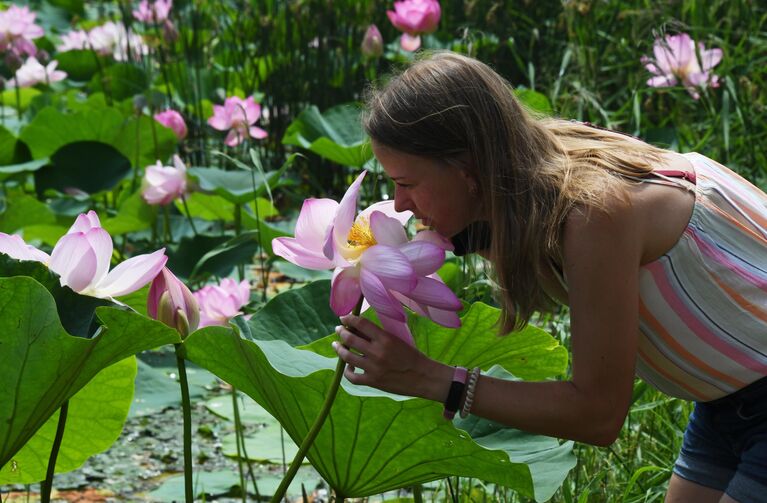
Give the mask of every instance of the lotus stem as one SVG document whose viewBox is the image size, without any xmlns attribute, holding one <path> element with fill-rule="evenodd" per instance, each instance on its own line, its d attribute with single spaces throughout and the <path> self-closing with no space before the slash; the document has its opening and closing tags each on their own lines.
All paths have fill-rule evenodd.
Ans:
<svg viewBox="0 0 767 503">
<path fill-rule="evenodd" d="M 422 488 L 423 487 L 419 484 L 413 486 L 413 495 L 414 503 L 423 503 Z"/>
<path fill-rule="evenodd" d="M 61 445 L 66 424 L 69 403 L 67 399 L 61 406 L 58 420 L 56 433 L 54 439 L 48 463 L 46 477 L 41 488 L 41 503 L 50 503 L 50 499 L 53 486 L 53 481 L 58 453 Z"/>
<path fill-rule="evenodd" d="M 331 409 L 338 391 L 346 364 L 339 356 L 331 384 L 321 409 L 310 429 L 300 446 L 287 472 L 272 498 L 270 503 L 279 503 L 284 497 L 291 482 L 295 476 L 306 454 L 313 444 L 323 425 Z M 361 310 L 362 298 L 354 309 L 353 314 L 358 316 Z M 343 496 L 337 496 L 338 501 L 343 501 Z"/>
<path fill-rule="evenodd" d="M 187 201 L 185 195 L 181 194 L 181 200 L 188 220 L 192 229 L 194 235 L 197 236 L 198 234 L 193 218 L 188 207 Z"/>
<path fill-rule="evenodd" d="M 232 387 L 231 392 L 235 426 L 235 439 L 237 455 L 237 461 L 241 492 L 241 496 L 243 503 L 246 503 L 246 487 L 243 467 L 242 462 L 242 456 L 240 439 L 241 431 L 241 425 L 239 416 L 239 412 L 237 400 L 237 393 L 236 388 Z"/>
<path fill-rule="evenodd" d="M 193 478 L 192 449 L 191 401 L 190 403 L 189 389 L 185 365 L 185 352 L 182 344 L 179 343 L 174 345 L 182 397 L 183 425 L 183 437 L 185 493 L 185 501 L 188 503 L 194 503 Z"/>
<path fill-rule="evenodd" d="M 173 238 L 172 237 L 169 209 L 168 205 L 162 206 L 163 210 L 164 233 L 165 235 L 166 243 L 172 243 Z"/>
</svg>

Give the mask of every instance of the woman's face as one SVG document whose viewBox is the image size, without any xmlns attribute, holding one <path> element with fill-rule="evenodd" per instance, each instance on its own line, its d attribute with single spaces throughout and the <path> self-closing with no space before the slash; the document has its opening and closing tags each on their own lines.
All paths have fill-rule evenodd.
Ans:
<svg viewBox="0 0 767 503">
<path fill-rule="evenodd" d="M 373 151 L 386 173 L 395 183 L 395 210 L 400 211 L 412 211 L 415 216 L 444 236 L 452 237 L 481 216 L 481 202 L 476 193 L 475 184 L 465 169 L 442 161 L 409 154 L 378 144 L 374 141 L 372 145 Z"/>
</svg>

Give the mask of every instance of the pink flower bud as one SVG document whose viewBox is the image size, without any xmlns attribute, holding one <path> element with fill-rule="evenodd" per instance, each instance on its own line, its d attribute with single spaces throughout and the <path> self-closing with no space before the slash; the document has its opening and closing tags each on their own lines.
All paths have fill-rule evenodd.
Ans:
<svg viewBox="0 0 767 503">
<path fill-rule="evenodd" d="M 161 272 L 156 276 L 151 285 L 147 301 L 147 309 L 149 316 L 177 330 L 184 339 L 190 333 L 197 329 L 200 319 L 200 313 L 197 301 L 189 289 L 168 269 L 164 267 Z"/>
<path fill-rule="evenodd" d="M 183 140 L 187 135 L 188 131 L 184 120 L 180 113 L 174 110 L 169 109 L 154 115 L 155 120 L 164 126 L 173 130 L 179 140 Z"/>
<path fill-rule="evenodd" d="M 383 41 L 381 33 L 375 24 L 371 24 L 365 33 L 361 46 L 362 54 L 367 58 L 379 58 L 383 53 Z"/>
</svg>

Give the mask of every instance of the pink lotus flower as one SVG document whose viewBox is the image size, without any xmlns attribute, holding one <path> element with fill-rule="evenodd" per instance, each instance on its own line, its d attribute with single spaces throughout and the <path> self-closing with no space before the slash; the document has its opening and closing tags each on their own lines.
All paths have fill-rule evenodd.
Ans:
<svg viewBox="0 0 767 503">
<path fill-rule="evenodd" d="M 663 39 L 656 39 L 653 47 L 654 59 L 643 56 L 641 61 L 654 76 L 647 81 L 647 85 L 653 87 L 667 87 L 674 86 L 681 82 L 695 100 L 699 98 L 698 88 L 705 87 L 707 84 L 717 88 L 719 84 L 718 76 L 710 74 L 710 70 L 721 62 L 723 55 L 722 50 L 718 48 L 707 50 L 703 43 L 699 42 L 696 49 L 696 43 L 686 32 L 676 35 L 668 35 Z"/>
<path fill-rule="evenodd" d="M 138 255 L 119 264 L 113 269 L 109 271 L 113 250 L 113 244 L 110 234 L 100 226 L 99 218 L 93 210 L 85 214 L 80 214 L 68 231 L 56 244 L 50 256 L 26 244 L 20 237 L 0 233 L 0 251 L 18 260 L 35 260 L 43 263 L 60 276 L 61 285 L 66 286 L 83 295 L 109 299 L 133 292 L 141 288 L 155 277 L 163 267 L 168 258 L 164 254 L 164 248 L 149 254 Z"/>
<path fill-rule="evenodd" d="M 3 253 L 17 260 L 35 261 L 45 263 L 49 263 L 50 256 L 46 253 L 39 250 L 33 246 L 26 243 L 20 236 L 15 234 L 9 235 L 4 233 L 0 233 L 0 253 Z"/>
<path fill-rule="evenodd" d="M 56 69 L 58 62 L 54 60 L 50 61 L 45 67 L 34 57 L 30 57 L 26 61 L 16 72 L 14 78 L 9 81 L 9 85 L 20 88 L 31 87 L 40 83 L 47 84 L 63 80 L 67 77 L 67 73 Z"/>
<path fill-rule="evenodd" d="M 367 58 L 379 58 L 383 53 L 383 39 L 379 30 L 375 24 L 371 24 L 366 31 L 361 46 L 361 53 Z"/>
<path fill-rule="evenodd" d="M 441 9 L 438 0 L 402 0 L 394 3 L 394 11 L 387 11 L 387 15 L 394 26 L 399 30 L 403 32 L 400 42 L 402 48 L 407 51 L 415 51 L 420 47 L 421 43 L 420 34 L 425 33 L 431 33 L 435 31 L 439 22 L 441 15 Z"/>
<path fill-rule="evenodd" d="M 250 301 L 250 285 L 248 281 L 244 280 L 238 283 L 232 279 L 226 278 L 217 285 L 207 285 L 193 293 L 200 307 L 200 327 L 219 325 L 226 326 L 232 317 L 242 314 L 241 308 Z"/>
<path fill-rule="evenodd" d="M 374 308 L 385 329 L 405 341 L 413 344 L 402 302 L 444 326 L 459 327 L 460 321 L 454 313 L 463 306 L 450 289 L 434 274 L 444 261 L 445 251 L 450 245 L 445 239 L 430 230 L 422 232 L 409 242 L 403 225 L 413 215 L 409 212 L 398 213 L 393 209 L 393 200 L 375 203 L 355 217 L 357 196 L 365 173 L 363 172 L 349 188 L 340 203 L 327 199 L 312 199 L 305 201 L 298 219 L 294 238 L 275 238 L 272 243 L 274 253 L 293 263 L 311 269 L 326 269 L 335 267 L 331 289 L 331 309 L 340 316 L 350 313 L 362 297 Z"/>
<path fill-rule="evenodd" d="M 186 166 L 177 154 L 173 158 L 174 167 L 167 166 L 163 166 L 161 162 L 157 161 L 156 165 L 146 167 L 144 178 L 142 184 L 142 197 L 149 205 L 165 205 L 184 195 L 186 188 Z"/>
<path fill-rule="evenodd" d="M 11 5 L 7 10 L 0 12 L 0 52 L 11 50 L 20 55 L 34 56 L 36 53 L 36 45 L 31 41 L 44 35 L 43 28 L 35 24 L 36 13 L 30 11 L 27 6 L 20 7 L 16 5 Z"/>
<path fill-rule="evenodd" d="M 147 311 L 150 317 L 159 321 L 175 329 L 184 337 L 198 328 L 200 317 L 200 311 L 196 300 L 186 285 L 182 282 L 168 269 L 163 267 L 160 273 L 156 275 L 151 285 L 147 300 Z"/>
<path fill-rule="evenodd" d="M 174 110 L 169 109 L 162 112 L 160 112 L 154 115 L 155 120 L 164 126 L 173 130 L 179 140 L 183 140 L 187 135 L 188 131 L 184 120 L 180 113 Z"/>
<path fill-rule="evenodd" d="M 150 24 L 158 24 L 163 22 L 167 19 L 172 6 L 172 0 L 156 0 L 150 5 L 149 0 L 142 0 L 140 3 L 138 8 L 132 12 L 133 17 L 139 21 Z"/>
<path fill-rule="evenodd" d="M 115 60 L 120 61 L 125 61 L 129 59 L 129 55 L 134 60 L 140 60 L 142 56 L 149 54 L 149 48 L 144 42 L 142 37 L 135 33 L 127 31 L 124 25 L 108 21 L 105 24 L 95 27 L 88 32 L 88 41 L 91 49 L 102 55 L 112 55 Z"/>
<path fill-rule="evenodd" d="M 61 36 L 61 43 L 56 48 L 58 52 L 66 52 L 72 50 L 83 50 L 88 49 L 90 45 L 88 33 L 83 30 L 73 30 Z"/>
<path fill-rule="evenodd" d="M 214 115 L 208 119 L 208 124 L 215 129 L 223 131 L 229 131 L 225 139 L 225 144 L 232 147 L 238 145 L 245 139 L 251 137 L 257 139 L 264 139 L 267 135 L 266 131 L 253 125 L 259 118 L 261 113 L 261 108 L 251 96 L 244 100 L 236 96 L 226 98 L 223 106 L 219 105 L 213 105 Z"/>
</svg>

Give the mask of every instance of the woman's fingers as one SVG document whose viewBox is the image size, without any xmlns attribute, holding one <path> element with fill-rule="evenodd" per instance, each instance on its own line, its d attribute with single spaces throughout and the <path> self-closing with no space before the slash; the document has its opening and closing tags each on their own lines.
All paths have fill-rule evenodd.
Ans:
<svg viewBox="0 0 767 503">
<path fill-rule="evenodd" d="M 368 353 L 370 349 L 370 340 L 362 336 L 354 333 L 344 326 L 338 326 L 334 329 L 341 339 L 344 346 L 354 349 L 364 354 Z"/>
<path fill-rule="evenodd" d="M 378 337 L 385 337 L 386 335 L 383 329 L 379 327 L 370 320 L 354 315 L 347 315 L 340 317 L 340 319 L 344 326 L 359 334 L 364 336 L 372 340 L 376 339 Z"/>
<path fill-rule="evenodd" d="M 356 367 L 364 370 L 365 364 L 365 360 L 364 356 L 356 354 L 348 348 L 341 344 L 337 342 L 333 342 L 332 345 L 333 349 L 335 350 L 339 357 L 352 367 Z"/>
</svg>

